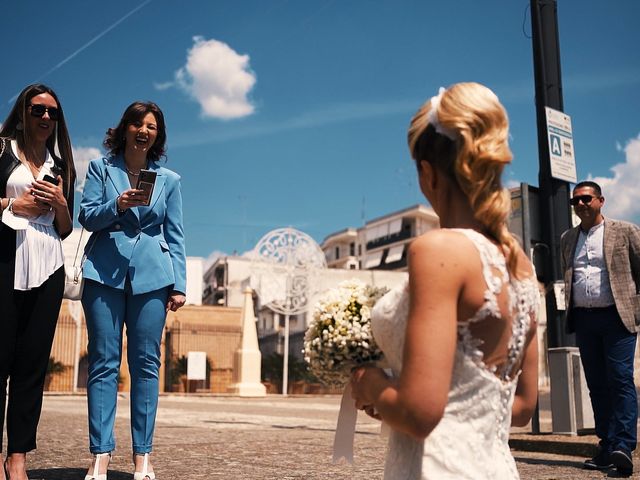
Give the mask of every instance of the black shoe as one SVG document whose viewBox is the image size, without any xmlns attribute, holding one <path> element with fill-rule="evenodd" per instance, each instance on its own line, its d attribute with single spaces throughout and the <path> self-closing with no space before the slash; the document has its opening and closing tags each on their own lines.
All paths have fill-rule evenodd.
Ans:
<svg viewBox="0 0 640 480">
<path fill-rule="evenodd" d="M 585 461 L 582 467 L 589 470 L 606 470 L 614 467 L 614 465 L 610 459 L 610 456 L 606 451 L 602 451 L 592 458 Z"/>
<path fill-rule="evenodd" d="M 630 453 L 622 450 L 614 450 L 610 455 L 610 459 L 617 469 L 618 473 L 624 475 L 628 476 L 632 474 L 633 470 L 633 461 L 631 457 Z"/>
</svg>

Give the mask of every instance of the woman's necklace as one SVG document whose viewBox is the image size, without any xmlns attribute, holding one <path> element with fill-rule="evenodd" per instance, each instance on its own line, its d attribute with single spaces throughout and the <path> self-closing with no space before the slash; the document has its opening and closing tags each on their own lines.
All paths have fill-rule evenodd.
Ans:
<svg viewBox="0 0 640 480">
<path fill-rule="evenodd" d="M 44 163 L 44 161 L 39 165 L 41 166 L 36 166 L 35 162 L 29 161 L 26 156 L 26 155 L 23 151 L 19 151 L 19 158 L 23 164 L 28 168 L 32 175 L 34 179 L 37 179 Z"/>
<path fill-rule="evenodd" d="M 125 161 L 125 168 L 127 172 L 130 176 L 135 178 L 139 177 L 141 169 L 148 168 L 148 159 L 145 167 L 140 168 L 137 172 L 135 172 L 129 169 L 129 168 Z"/>
</svg>

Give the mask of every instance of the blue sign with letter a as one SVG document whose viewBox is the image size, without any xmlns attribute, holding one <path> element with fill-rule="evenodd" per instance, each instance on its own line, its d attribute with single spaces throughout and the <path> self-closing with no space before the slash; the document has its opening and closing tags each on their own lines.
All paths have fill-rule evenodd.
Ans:
<svg viewBox="0 0 640 480">
<path fill-rule="evenodd" d="M 558 136 L 553 134 L 549 134 L 551 153 L 553 155 L 562 156 L 562 147 L 561 138 Z"/>
</svg>

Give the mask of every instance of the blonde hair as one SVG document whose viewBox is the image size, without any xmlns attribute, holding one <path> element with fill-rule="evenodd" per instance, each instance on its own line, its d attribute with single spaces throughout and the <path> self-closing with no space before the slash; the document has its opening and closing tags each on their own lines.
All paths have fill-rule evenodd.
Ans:
<svg viewBox="0 0 640 480">
<path fill-rule="evenodd" d="M 420 162 L 424 160 L 437 167 L 455 181 L 461 190 L 468 198 L 474 216 L 501 246 L 507 258 L 508 271 L 517 277 L 518 243 L 507 229 L 507 222 L 510 211 L 510 193 L 501 185 L 501 175 L 505 166 L 511 162 L 512 156 L 508 143 L 508 118 L 505 110 L 494 93 L 485 86 L 472 82 L 454 84 L 443 93 L 436 111 L 438 124 L 454 134 L 455 141 L 436 131 L 436 125 L 429 123 L 429 113 L 432 107 L 431 100 L 427 101 L 413 117 L 408 133 L 408 142 L 412 156 L 420 169 Z"/>
</svg>

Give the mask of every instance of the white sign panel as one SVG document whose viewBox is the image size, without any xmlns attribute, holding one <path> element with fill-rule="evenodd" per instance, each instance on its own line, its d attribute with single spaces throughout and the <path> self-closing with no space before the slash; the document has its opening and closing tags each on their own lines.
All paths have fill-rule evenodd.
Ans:
<svg viewBox="0 0 640 480">
<path fill-rule="evenodd" d="M 201 352 L 189 351 L 187 359 L 187 378 L 190 380 L 206 380 L 206 352 Z"/>
<path fill-rule="evenodd" d="M 564 113 L 545 106 L 546 113 L 547 129 L 551 170 L 551 177 L 573 183 L 577 183 L 577 177 L 573 143 L 571 120 L 570 116 Z"/>
<path fill-rule="evenodd" d="M 564 281 L 556 281 L 553 285 L 554 293 L 556 302 L 557 310 L 562 311 L 566 310 L 565 299 L 565 285 Z"/>
</svg>

